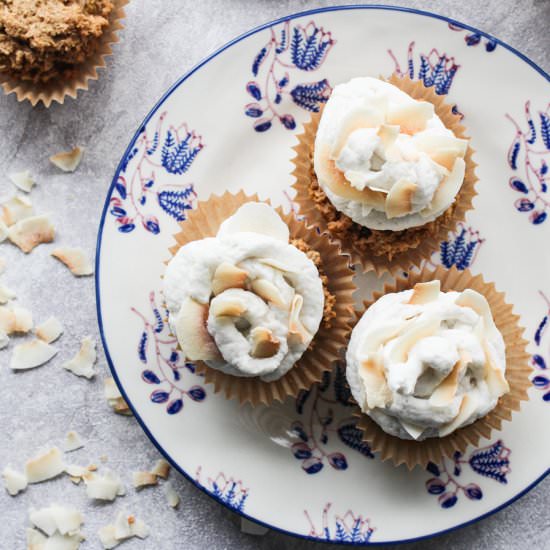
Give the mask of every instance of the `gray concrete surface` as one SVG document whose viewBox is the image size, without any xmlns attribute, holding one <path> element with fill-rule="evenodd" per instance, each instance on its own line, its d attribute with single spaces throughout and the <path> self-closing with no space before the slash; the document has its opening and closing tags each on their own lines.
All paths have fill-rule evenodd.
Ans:
<svg viewBox="0 0 550 550">
<path fill-rule="evenodd" d="M 26 167 L 36 174 L 39 184 L 31 196 L 41 212 L 52 211 L 60 244 L 82 246 L 93 255 L 100 212 L 111 176 L 127 142 L 144 115 L 174 79 L 230 39 L 252 27 L 289 13 L 333 3 L 321 1 L 185 0 L 134 0 L 127 10 L 126 28 L 105 73 L 77 100 L 47 109 L 17 103 L 14 97 L 0 96 L 0 194 L 11 189 L 5 174 Z M 76 279 L 62 266 L 49 257 L 51 246 L 42 246 L 27 257 L 10 245 L 1 245 L 0 254 L 9 263 L 2 281 L 17 290 L 19 303 L 31 307 L 38 322 L 55 313 L 66 325 L 58 357 L 47 367 L 16 375 L 7 366 L 9 353 L 0 352 L 0 468 L 9 463 L 19 467 L 37 448 L 50 442 L 61 442 L 68 428 L 77 429 L 88 442 L 85 448 L 74 453 L 74 462 L 85 463 L 107 453 L 108 463 L 129 484 L 131 471 L 150 466 L 158 454 L 134 420 L 111 414 L 103 400 L 101 379 L 108 374 L 103 354 L 99 349 L 99 377 L 90 383 L 58 368 L 61 363 L 77 351 L 80 338 L 89 333 L 99 340 L 96 320 L 93 278 Z M 301 541 L 273 532 L 259 538 L 241 533 L 237 522 L 229 513 L 174 473 L 172 480 L 183 499 L 178 511 L 167 509 L 161 488 L 146 489 L 138 495 L 131 489 L 123 504 L 147 521 L 153 531 L 149 540 L 125 542 L 124 549 L 191 549 L 214 548 L 314 550 L 325 546 Z M 550 71 L 549 0 L 487 0 L 483 2 L 460 2 L 456 0 L 400 1 L 403 5 L 431 10 L 463 21 L 498 36 Z M 546 480 L 515 504 L 485 520 L 452 533 L 408 546 L 415 549 L 550 548 L 550 480 Z M 71 503 L 83 510 L 86 520 L 84 530 L 89 539 L 81 548 L 99 548 L 96 529 L 109 521 L 122 502 L 111 505 L 89 504 L 82 489 L 62 479 L 34 486 L 14 499 L 0 490 L 0 549 L 23 549 L 27 507 L 57 502 Z M 82 165 L 75 175 L 62 175 L 49 164 L 48 155 L 78 143 L 88 148 Z"/>
</svg>

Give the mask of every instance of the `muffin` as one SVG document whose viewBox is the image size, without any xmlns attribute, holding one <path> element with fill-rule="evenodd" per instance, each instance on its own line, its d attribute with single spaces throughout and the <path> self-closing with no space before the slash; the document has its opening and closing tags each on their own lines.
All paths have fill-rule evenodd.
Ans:
<svg viewBox="0 0 550 550">
<path fill-rule="evenodd" d="M 343 247 L 365 270 L 388 271 L 407 270 L 435 250 L 471 206 L 475 180 L 469 144 L 458 118 L 436 93 L 419 82 L 393 77 L 388 82 L 364 76 L 335 87 L 321 115 L 315 115 L 300 137 L 295 164 L 297 201 L 303 214 L 342 242 Z"/>
<path fill-rule="evenodd" d="M 119 7 L 125 4 L 126 0 L 4 0 L 0 6 L 0 75 L 6 91 L 18 91 L 18 99 L 27 98 L 34 102 L 41 100 L 48 104 L 54 99 L 60 101 L 66 92 L 74 96 L 77 87 L 83 88 L 88 78 L 97 78 L 96 66 L 104 66 L 103 56 L 111 52 L 109 44 L 117 40 L 113 32 L 121 26 L 115 20 L 124 15 Z"/>
<path fill-rule="evenodd" d="M 208 381 L 213 382 L 217 391 L 223 388 L 227 396 L 257 404 L 293 395 L 321 378 L 323 372 L 330 369 L 349 333 L 352 302 L 351 270 L 346 256 L 341 255 L 338 247 L 291 217 L 288 225 L 272 207 L 265 203 L 238 200 L 231 206 L 229 201 L 213 198 L 199 205 L 200 215 L 208 218 L 210 226 L 199 224 L 191 218 L 181 223 L 185 240 L 168 263 L 163 281 L 163 290 L 171 327 L 187 359 L 198 362 Z M 219 225 L 208 214 L 218 212 L 222 204 L 230 211 Z M 215 236 L 193 235 L 193 228 L 216 228 Z M 334 342 L 326 341 L 328 335 L 333 335 Z M 337 275 L 333 281 L 328 278 L 331 274 Z"/>
<path fill-rule="evenodd" d="M 519 408 L 519 399 L 525 398 L 529 370 L 525 346 L 517 320 L 499 294 L 489 285 L 484 286 L 476 279 L 477 290 L 468 287 L 466 281 L 471 277 L 467 273 L 456 290 L 441 291 L 442 282 L 437 278 L 417 282 L 408 288 L 384 294 L 367 309 L 353 330 L 346 354 L 346 374 L 351 392 L 362 412 L 360 427 L 366 427 L 368 436 L 379 444 L 383 440 L 393 448 L 391 457 L 409 458 L 416 451 L 418 461 L 426 460 L 427 451 L 441 450 L 456 451 L 473 434 L 487 435 L 496 424 L 494 418 L 509 418 L 509 410 Z M 499 312 L 498 327 L 493 316 L 492 309 Z M 442 457 L 436 455 L 434 462 Z M 371 420 L 365 424 L 366 416 Z"/>
</svg>

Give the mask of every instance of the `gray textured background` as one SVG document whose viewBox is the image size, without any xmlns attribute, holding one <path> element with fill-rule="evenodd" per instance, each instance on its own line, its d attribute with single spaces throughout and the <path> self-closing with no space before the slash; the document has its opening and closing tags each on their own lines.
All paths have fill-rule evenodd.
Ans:
<svg viewBox="0 0 550 550">
<path fill-rule="evenodd" d="M 101 78 L 76 100 L 47 110 L 0 95 L 0 195 L 13 189 L 4 174 L 29 168 L 39 181 L 31 196 L 39 212 L 52 212 L 58 232 L 57 245 L 82 246 L 93 254 L 99 217 L 105 194 L 116 165 L 139 122 L 173 80 L 230 39 L 252 27 L 293 12 L 331 4 L 331 2 L 246 0 L 209 1 L 167 0 L 134 0 L 127 9 L 126 29 Z M 8 369 L 9 352 L 0 352 L 0 442 L 0 468 L 9 463 L 18 467 L 40 447 L 54 441 L 61 444 L 67 429 L 76 429 L 88 440 L 85 448 L 73 454 L 74 463 L 85 464 L 107 453 L 109 467 L 118 472 L 129 486 L 132 470 L 148 468 L 159 456 L 133 418 L 120 417 L 111 413 L 102 397 L 102 379 L 108 371 L 100 349 L 99 374 L 92 383 L 62 370 L 59 365 L 75 353 L 84 334 L 98 337 L 92 277 L 78 280 L 48 255 L 53 245 L 43 245 L 27 257 L 11 245 L 1 245 L 0 256 L 9 262 L 3 281 L 17 291 L 19 302 L 31 308 L 38 323 L 53 313 L 66 325 L 58 357 L 45 367 L 16 375 Z M 23 548 L 27 509 L 54 502 L 70 503 L 84 511 L 87 540 L 81 548 L 98 548 L 97 528 L 109 522 L 122 504 L 146 520 L 153 533 L 146 541 L 133 540 L 124 544 L 125 549 L 225 548 L 302 549 L 326 548 L 271 532 L 260 538 L 240 533 L 236 518 L 173 472 L 172 479 L 183 500 L 177 512 L 167 507 L 161 487 L 146 489 L 138 495 L 130 488 L 128 496 L 112 505 L 89 504 L 82 487 L 72 486 L 66 478 L 35 485 L 13 499 L 0 490 L 1 549 Z M 456 0 L 400 2 L 404 5 L 434 11 L 490 32 L 523 52 L 546 71 L 550 71 L 548 28 L 550 24 L 550 0 L 490 0 L 483 2 L 460 2 Z M 411 544 L 413 549 L 548 548 L 550 544 L 550 480 L 545 481 L 514 505 L 474 525 L 434 539 Z M 83 163 L 75 175 L 60 174 L 48 162 L 49 155 L 77 144 L 87 147 Z"/>
</svg>

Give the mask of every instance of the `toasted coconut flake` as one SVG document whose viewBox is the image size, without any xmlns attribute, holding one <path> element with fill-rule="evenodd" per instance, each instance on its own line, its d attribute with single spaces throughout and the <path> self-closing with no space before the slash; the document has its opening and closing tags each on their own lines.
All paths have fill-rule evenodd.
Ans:
<svg viewBox="0 0 550 550">
<path fill-rule="evenodd" d="M 0 330 L 9 335 L 15 333 L 27 333 L 32 329 L 33 323 L 32 315 L 30 311 L 21 307 L 14 307 L 0 306 Z"/>
<path fill-rule="evenodd" d="M 161 458 L 155 464 L 155 465 L 151 471 L 151 473 L 163 479 L 167 479 L 171 468 L 170 464 L 166 460 Z"/>
<path fill-rule="evenodd" d="M 1 242 L 5 241 L 8 236 L 9 233 L 9 229 L 7 225 L 1 220 L 0 221 L 0 242 Z"/>
<path fill-rule="evenodd" d="M 72 248 L 70 247 L 60 247 L 53 250 L 51 254 L 54 257 L 58 259 L 67 266 L 72 273 L 77 276 L 83 276 L 92 275 L 94 271 L 93 265 L 83 249 L 79 247 Z"/>
<path fill-rule="evenodd" d="M 72 478 L 78 479 L 78 482 L 87 474 L 89 473 L 89 470 L 85 467 L 78 465 L 66 465 L 65 470 L 66 473 Z"/>
<path fill-rule="evenodd" d="M 28 460 L 25 465 L 25 473 L 28 483 L 36 483 L 51 479 L 57 476 L 63 472 L 65 468 L 61 451 L 57 447 L 53 447 L 48 450 Z"/>
<path fill-rule="evenodd" d="M 236 299 L 233 300 L 229 299 L 224 299 L 220 301 L 213 302 L 210 307 L 210 312 L 213 316 L 218 317 L 225 316 L 234 317 L 238 317 L 246 312 L 246 307 L 240 300 Z"/>
<path fill-rule="evenodd" d="M 416 184 L 404 179 L 401 179 L 393 185 L 388 194 L 386 199 L 385 206 L 386 212 L 388 219 L 405 216 L 411 212 L 412 208 L 412 199 L 417 188 Z"/>
<path fill-rule="evenodd" d="M 166 498 L 168 505 L 176 509 L 180 502 L 180 498 L 178 494 L 175 490 L 169 481 L 164 484 L 164 490 Z"/>
<path fill-rule="evenodd" d="M 50 537 L 48 537 L 43 547 L 43 550 L 78 550 L 80 546 L 80 543 L 84 540 L 84 536 L 80 532 L 70 535 L 63 535 L 57 532 Z"/>
<path fill-rule="evenodd" d="M 218 238 L 222 238 L 227 235 L 244 232 L 250 232 L 263 234 L 284 242 L 288 244 L 289 238 L 289 231 L 288 227 L 272 207 L 264 203 L 254 202 L 249 202 L 242 205 L 232 216 L 228 218 L 221 224 L 217 234 Z"/>
<path fill-rule="evenodd" d="M 47 343 L 51 343 L 58 339 L 63 332 L 63 328 L 59 320 L 53 316 L 48 318 L 45 322 L 36 327 L 36 336 L 41 340 Z"/>
<path fill-rule="evenodd" d="M 64 446 L 64 452 L 70 452 L 82 448 L 84 444 L 79 435 L 76 431 L 69 431 L 66 435 Z"/>
<path fill-rule="evenodd" d="M 133 414 L 124 400 L 119 391 L 113 378 L 112 377 L 108 377 L 104 379 L 104 394 L 105 398 L 114 411 L 116 413 L 129 416 Z"/>
<path fill-rule="evenodd" d="M 8 335 L 2 330 L 0 330 L 0 350 L 6 348 L 8 345 L 10 340 Z"/>
<path fill-rule="evenodd" d="M 294 338 L 297 338 L 300 342 L 304 343 L 312 337 L 302 323 L 299 317 L 303 304 L 303 297 L 297 293 L 293 298 L 289 318 L 289 335 Z"/>
<path fill-rule="evenodd" d="M 0 204 L 1 213 L 0 218 L 6 226 L 11 226 L 19 221 L 34 216 L 34 209 L 31 202 L 27 197 L 19 196 L 15 196 Z"/>
<path fill-rule="evenodd" d="M 410 298 L 408 303 L 417 305 L 424 304 L 434 301 L 439 297 L 440 289 L 440 280 L 435 280 L 430 282 L 418 283 L 415 284 Z"/>
<path fill-rule="evenodd" d="M 138 489 L 148 486 L 156 485 L 158 483 L 158 479 L 156 475 L 150 472 L 142 471 L 134 471 L 133 474 L 133 486 Z"/>
<path fill-rule="evenodd" d="M 52 242 L 54 240 L 55 232 L 54 228 L 48 215 L 42 215 L 25 218 L 21 220 L 9 227 L 8 236 L 11 242 L 20 248 L 23 252 L 28 253 L 39 244 Z"/>
<path fill-rule="evenodd" d="M 251 356 L 257 358 L 268 358 L 274 356 L 279 351 L 280 345 L 280 341 L 274 337 L 272 331 L 263 327 L 256 327 L 251 331 L 252 343 Z"/>
<path fill-rule="evenodd" d="M 211 285 L 212 285 L 212 292 L 217 295 L 230 288 L 239 288 L 243 289 L 245 285 L 245 282 L 248 276 L 248 272 L 239 268 L 228 262 L 222 262 L 217 268 L 214 274 Z"/>
<path fill-rule="evenodd" d="M 72 535 L 78 532 L 83 521 L 83 516 L 77 509 L 55 505 L 36 510 L 31 508 L 29 511 L 29 518 L 31 523 L 49 536 L 51 536 L 57 531 L 63 535 Z"/>
<path fill-rule="evenodd" d="M 4 484 L 8 493 L 12 496 L 16 495 L 20 492 L 24 491 L 28 485 L 26 476 L 24 474 L 13 469 L 9 466 L 6 466 L 2 472 L 2 476 L 4 480 Z"/>
<path fill-rule="evenodd" d="M 6 304 L 9 300 L 13 300 L 16 296 L 15 292 L 4 285 L 0 283 L 0 304 Z"/>
<path fill-rule="evenodd" d="M 121 496 L 125 494 L 125 489 L 119 477 L 113 472 L 108 471 L 103 475 L 101 475 L 91 472 L 82 476 L 86 484 L 87 496 L 92 499 L 112 501 L 118 496 Z"/>
<path fill-rule="evenodd" d="M 459 382 L 460 377 L 471 361 L 471 355 L 464 351 L 460 351 L 460 358 L 454 366 L 450 373 L 447 375 L 435 389 L 429 399 L 430 406 L 446 406 L 455 398 Z"/>
<path fill-rule="evenodd" d="M 439 437 L 444 437 L 451 433 L 467 420 L 473 414 L 476 409 L 477 405 L 476 399 L 472 398 L 470 394 L 464 394 L 457 416 L 450 422 L 439 429 Z"/>
<path fill-rule="evenodd" d="M 52 346 L 38 339 L 34 339 L 15 346 L 10 361 L 10 368 L 14 370 L 24 370 L 34 368 L 42 365 L 48 362 L 57 354 L 58 350 Z"/>
<path fill-rule="evenodd" d="M 418 132 L 424 130 L 427 122 L 434 115 L 434 104 L 424 101 L 416 101 L 412 103 L 389 104 L 386 116 L 387 122 L 391 125 L 399 125 L 401 132 L 413 135 Z"/>
<path fill-rule="evenodd" d="M 149 535 L 149 529 L 143 521 L 132 514 L 128 514 L 127 510 L 123 510 L 118 513 L 114 524 L 110 524 L 99 529 L 98 533 L 102 544 L 105 549 L 110 549 L 115 547 L 122 542 L 134 536 L 143 539 Z"/>
<path fill-rule="evenodd" d="M 377 351 L 369 355 L 361 364 L 361 376 L 364 386 L 365 384 L 366 404 L 368 409 L 372 409 L 376 407 L 384 408 L 387 404 L 391 402 L 392 396 L 390 388 L 388 387 L 384 372 L 381 354 Z"/>
<path fill-rule="evenodd" d="M 44 534 L 37 530 L 33 528 L 27 528 L 26 530 L 27 550 L 44 550 L 44 546 L 47 540 L 47 538 Z"/>
<path fill-rule="evenodd" d="M 253 292 L 267 302 L 271 302 L 278 307 L 283 308 L 288 308 L 288 304 L 284 300 L 278 288 L 271 282 L 266 279 L 256 279 L 251 284 L 251 288 Z"/>
<path fill-rule="evenodd" d="M 72 150 L 58 153 L 50 157 L 50 161 L 57 167 L 66 172 L 74 172 L 79 165 L 81 160 L 84 149 L 76 145 Z"/>
<path fill-rule="evenodd" d="M 95 349 L 95 341 L 89 337 L 85 337 L 82 341 L 80 350 L 71 360 L 63 364 L 62 367 L 74 373 L 75 375 L 84 377 L 88 379 L 92 378 L 96 373 L 93 367 L 96 361 L 97 357 Z"/>
<path fill-rule="evenodd" d="M 183 303 L 180 311 L 176 319 L 176 334 L 179 342 L 186 356 L 189 360 L 212 360 L 220 357 L 216 344 L 207 329 L 206 324 L 209 312 L 209 308 L 207 304 L 202 304 L 190 298 L 186 298 Z"/>
<path fill-rule="evenodd" d="M 28 170 L 22 172 L 14 173 L 10 174 L 9 177 L 13 184 L 21 190 L 25 192 L 29 193 L 35 184 L 35 182 Z"/>
</svg>

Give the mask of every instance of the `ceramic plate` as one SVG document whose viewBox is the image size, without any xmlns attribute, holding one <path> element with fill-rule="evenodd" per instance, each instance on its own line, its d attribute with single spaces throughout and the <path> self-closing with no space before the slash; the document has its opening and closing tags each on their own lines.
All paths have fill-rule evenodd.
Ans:
<svg viewBox="0 0 550 550">
<path fill-rule="evenodd" d="M 294 15 L 255 29 L 224 47 L 179 80 L 146 117 L 121 160 L 108 193 L 99 231 L 97 261 L 97 300 L 101 332 L 108 361 L 123 394 L 146 433 L 176 468 L 215 499 L 252 520 L 299 537 L 360 544 L 411 540 L 442 532 L 486 516 L 521 496 L 549 472 L 550 383 L 545 368 L 550 359 L 550 261 L 548 257 L 550 193 L 550 141 L 549 76 L 516 51 L 492 37 L 464 25 L 431 14 L 391 8 L 355 7 L 319 10 Z M 380 461 L 360 439 L 348 406 L 342 371 L 337 369 L 323 384 L 293 402 L 266 408 L 242 408 L 215 393 L 176 350 L 176 343 L 167 326 L 160 292 L 163 269 L 174 234 L 198 198 L 241 188 L 291 207 L 291 149 L 304 122 L 326 101 L 333 85 L 359 75 L 389 75 L 394 71 L 435 86 L 462 113 L 479 163 L 480 193 L 465 222 L 427 262 L 480 272 L 508 295 L 526 328 L 534 370 L 528 404 L 495 436 L 440 466 L 410 472 Z M 367 278 L 359 282 L 365 291 L 380 282 Z"/>
</svg>

